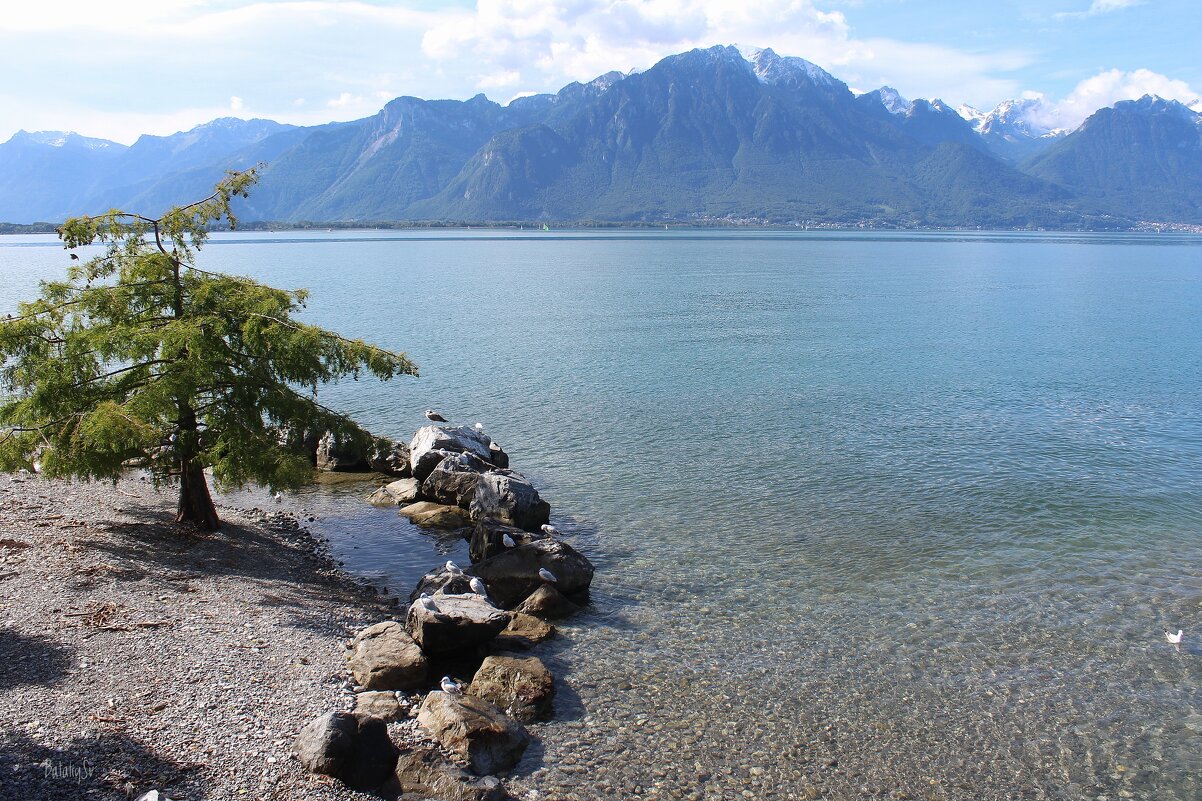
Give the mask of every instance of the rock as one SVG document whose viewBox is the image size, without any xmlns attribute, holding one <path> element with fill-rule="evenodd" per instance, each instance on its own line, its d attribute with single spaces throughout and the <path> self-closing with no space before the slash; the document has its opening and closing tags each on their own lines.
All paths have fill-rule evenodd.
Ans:
<svg viewBox="0 0 1202 801">
<path fill-rule="evenodd" d="M 420 484 L 416 479 L 406 478 L 397 480 L 377 489 L 369 496 L 368 501 L 374 505 L 383 506 L 408 505 L 417 501 L 420 495 Z"/>
<path fill-rule="evenodd" d="M 565 595 L 573 595 L 587 590 L 592 580 L 594 569 L 591 563 L 581 554 L 564 542 L 550 538 L 544 538 L 510 549 L 478 563 L 466 571 L 484 580 L 495 603 L 504 608 L 513 608 L 545 583 L 538 575 L 540 568 L 546 568 L 558 578 L 557 589 Z"/>
<path fill-rule="evenodd" d="M 427 660 L 418 644 L 405 628 L 398 621 L 385 621 L 373 625 L 359 632 L 352 642 L 348 666 L 356 682 L 367 690 L 413 690 L 425 685 L 427 677 Z"/>
<path fill-rule="evenodd" d="M 495 467 L 501 469 L 509 468 L 510 464 L 509 455 L 494 442 L 490 444 L 491 460 Z"/>
<path fill-rule="evenodd" d="M 522 657 L 503 655 L 493 655 L 485 659 L 473 678 L 467 693 L 496 705 L 521 723 L 550 718 L 554 689 L 554 677 L 538 657 Z"/>
<path fill-rule="evenodd" d="M 448 761 L 434 748 L 422 747 L 401 753 L 394 772 L 401 792 L 415 794 L 425 798 L 435 798 L 441 801 L 503 801 L 509 797 L 499 779 L 493 776 L 476 777 Z"/>
<path fill-rule="evenodd" d="M 454 453 L 469 453 L 480 459 L 491 463 L 488 438 L 468 426 L 442 426 L 430 425 L 418 429 L 410 443 L 410 464 L 413 477 L 423 481 L 446 455 Z"/>
<path fill-rule="evenodd" d="M 516 649 L 527 650 L 537 644 L 553 636 L 555 632 L 554 627 L 546 622 L 529 614 L 514 612 L 509 624 L 493 642 L 494 646 L 500 649 Z"/>
<path fill-rule="evenodd" d="M 431 655 L 460 651 L 489 642 L 509 624 L 509 615 L 475 593 L 439 595 L 434 598 L 439 612 L 430 612 L 417 603 L 410 607 L 407 619 L 407 629 L 426 655 Z"/>
<path fill-rule="evenodd" d="M 569 616 L 579 610 L 578 606 L 566 597 L 553 585 L 544 583 L 530 595 L 518 606 L 516 611 L 543 619 L 555 619 Z"/>
<path fill-rule="evenodd" d="M 316 453 L 316 466 L 318 470 L 336 472 L 349 472 L 364 471 L 368 470 L 366 450 L 362 443 L 351 437 L 340 437 L 331 432 L 326 432 L 319 440 Z"/>
<path fill-rule="evenodd" d="M 441 566 L 424 575 L 410 595 L 410 602 L 416 601 L 423 592 L 432 596 L 440 594 L 456 595 L 472 593 L 469 576 L 452 576 L 447 571 L 445 566 Z"/>
<path fill-rule="evenodd" d="M 458 506 L 464 509 L 468 508 L 475 496 L 480 474 L 489 469 L 489 465 L 471 454 L 465 453 L 456 453 L 443 458 L 422 482 L 422 495 L 429 500 L 439 503 Z"/>
<path fill-rule="evenodd" d="M 403 478 L 411 475 L 410 458 L 409 448 L 407 444 L 382 438 L 376 438 L 367 454 L 366 460 L 370 469 L 384 474 Z"/>
<path fill-rule="evenodd" d="M 293 753 L 306 768 L 313 772 L 338 778 L 353 790 L 370 791 L 376 789 L 392 776 L 397 759 L 397 752 L 389 737 L 385 721 L 375 717 L 339 711 L 331 711 L 312 721 L 304 727 L 294 742 Z"/>
<path fill-rule="evenodd" d="M 399 702 L 395 693 L 390 691 L 370 691 L 359 693 L 355 697 L 355 712 L 364 715 L 368 715 L 388 721 L 398 720 L 407 716 L 405 710 Z"/>
<path fill-rule="evenodd" d="M 293 452 L 302 452 L 308 457 L 310 464 L 315 466 L 317 461 L 317 451 L 321 437 L 319 432 L 309 429 L 305 429 L 289 424 L 276 429 L 276 437 L 278 444 Z"/>
<path fill-rule="evenodd" d="M 426 696 L 418 715 L 418 723 L 451 752 L 467 761 L 472 772 L 478 775 L 494 774 L 512 768 L 517 764 L 529 743 L 529 736 L 523 726 L 489 702 L 467 695 L 453 696 L 441 691 L 433 691 Z"/>
<path fill-rule="evenodd" d="M 537 531 L 541 525 L 549 521 L 550 505 L 541 499 L 536 489 L 520 474 L 509 471 L 495 471 L 484 474 L 478 481 L 475 495 L 470 504 L 472 520 L 482 520 L 486 518 L 494 518 L 501 522 L 529 531 Z"/>
<path fill-rule="evenodd" d="M 416 525 L 433 528 L 444 528 L 449 529 L 462 528 L 470 525 L 471 521 L 467 512 L 459 507 L 422 501 L 401 507 L 399 513 L 407 517 Z"/>
<path fill-rule="evenodd" d="M 503 538 L 506 533 L 519 545 L 547 537 L 543 532 L 529 532 L 514 526 L 508 525 L 493 518 L 485 518 L 475 522 L 469 543 L 469 556 L 473 564 L 507 550 L 503 543 Z"/>
</svg>

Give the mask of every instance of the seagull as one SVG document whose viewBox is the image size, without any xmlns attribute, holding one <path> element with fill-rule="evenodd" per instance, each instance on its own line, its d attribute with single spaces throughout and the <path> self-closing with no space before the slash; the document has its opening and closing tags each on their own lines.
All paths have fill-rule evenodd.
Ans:
<svg viewBox="0 0 1202 801">
<path fill-rule="evenodd" d="M 448 560 L 445 564 L 446 571 L 453 577 L 460 577 L 464 575 L 463 571 L 453 560 Z"/>
<path fill-rule="evenodd" d="M 502 448 L 494 441 L 490 441 L 488 445 L 490 452 L 494 453 L 501 452 Z"/>
<path fill-rule="evenodd" d="M 464 694 L 461 686 L 449 677 L 445 676 L 441 679 L 440 686 L 443 691 L 451 695 L 458 696 Z"/>
<path fill-rule="evenodd" d="M 274 494 L 273 499 L 276 503 L 281 503 L 284 498 L 283 492 L 278 491 Z"/>
<path fill-rule="evenodd" d="M 472 590 L 476 593 L 483 596 L 487 596 L 487 588 L 484 582 L 477 577 L 473 577 L 469 583 Z"/>
<path fill-rule="evenodd" d="M 482 432 L 484 431 L 484 427 L 482 423 L 480 422 L 476 422 L 474 426 L 474 429 L 478 432 Z"/>
<path fill-rule="evenodd" d="M 552 537 L 561 535 L 561 532 L 555 527 L 549 524 L 544 524 L 540 527 L 542 532 Z"/>
<path fill-rule="evenodd" d="M 505 548 L 511 548 L 516 547 L 516 543 L 512 537 L 507 533 L 503 533 L 502 542 Z"/>
<path fill-rule="evenodd" d="M 433 422 L 447 422 L 446 418 L 431 409 L 426 409 L 424 414 L 427 419 Z"/>
<path fill-rule="evenodd" d="M 545 582 L 555 583 L 559 580 L 552 572 L 545 568 L 540 568 L 538 574 Z"/>
<path fill-rule="evenodd" d="M 417 602 L 421 607 L 427 611 L 435 613 L 439 611 L 435 603 L 428 593 L 422 593 Z"/>
<path fill-rule="evenodd" d="M 1176 634 L 1171 634 L 1168 630 L 1164 630 L 1165 639 L 1171 644 L 1178 645 L 1182 642 L 1183 631 L 1179 629 Z"/>
</svg>

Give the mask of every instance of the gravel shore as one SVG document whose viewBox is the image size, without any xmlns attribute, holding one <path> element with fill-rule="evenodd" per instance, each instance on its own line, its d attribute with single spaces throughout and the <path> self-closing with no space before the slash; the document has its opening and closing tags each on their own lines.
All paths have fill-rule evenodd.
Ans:
<svg viewBox="0 0 1202 801">
<path fill-rule="evenodd" d="M 224 528 L 214 535 L 186 532 L 173 525 L 174 495 L 134 476 L 115 485 L 48 480 L 31 475 L 0 475 L 0 799 L 127 799 L 154 788 L 173 799 L 367 799 L 330 780 L 309 774 L 288 756 L 293 737 L 315 715 L 348 705 L 344 643 L 354 630 L 389 617 L 387 600 L 340 572 L 310 535 L 284 512 L 219 508 Z"/>
</svg>

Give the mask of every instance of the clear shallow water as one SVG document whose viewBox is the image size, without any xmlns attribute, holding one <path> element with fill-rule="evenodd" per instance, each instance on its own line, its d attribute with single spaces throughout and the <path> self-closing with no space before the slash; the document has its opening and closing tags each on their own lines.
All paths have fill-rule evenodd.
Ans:
<svg viewBox="0 0 1202 801">
<path fill-rule="evenodd" d="M 312 291 L 308 319 L 407 352 L 424 367 L 421 379 L 343 385 L 325 395 L 382 433 L 408 437 L 428 406 L 463 422 L 482 421 L 552 502 L 554 520 L 599 565 L 592 610 L 571 623 L 547 660 L 566 681 L 557 722 L 543 726 L 515 784 L 539 789 L 545 798 L 1100 798 L 1197 799 L 1202 793 L 1202 352 L 1202 239 L 1189 237 L 989 234 L 579 233 L 536 235 L 475 232 L 237 235 L 216 238 L 202 255 L 205 265 Z M 404 592 L 442 553 L 466 556 L 462 542 L 439 541 L 360 501 L 361 487 L 308 492 L 299 499 L 350 566 Z M 0 238 L 0 313 L 67 262 L 46 237 Z M 1193 643 L 1174 650 L 1160 633 L 1167 626 L 1193 632 Z"/>
</svg>

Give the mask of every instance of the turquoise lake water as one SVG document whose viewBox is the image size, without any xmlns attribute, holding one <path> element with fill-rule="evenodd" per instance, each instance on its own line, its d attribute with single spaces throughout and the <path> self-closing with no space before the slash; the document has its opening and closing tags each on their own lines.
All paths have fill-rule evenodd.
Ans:
<svg viewBox="0 0 1202 801">
<path fill-rule="evenodd" d="M 202 266 L 312 291 L 307 320 L 408 353 L 423 368 L 420 379 L 340 384 L 323 395 L 382 434 L 408 438 L 431 406 L 458 423 L 482 422 L 551 503 L 554 523 L 598 565 L 591 609 L 568 624 L 544 658 L 564 681 L 554 722 L 544 725 L 512 784 L 545 798 L 1142 799 L 1197 801 L 1202 790 L 1202 237 L 1068 234 L 927 234 L 731 232 L 376 232 L 219 235 L 202 253 Z M 296 501 L 349 567 L 406 594 L 419 575 L 449 554 L 466 562 L 464 542 L 437 538 L 361 501 L 364 486 L 305 491 Z M 68 264 L 52 237 L 0 237 L 0 314 Z M 1174 649 L 1162 636 L 1168 627 L 1186 629 L 1186 644 Z"/>
</svg>

